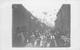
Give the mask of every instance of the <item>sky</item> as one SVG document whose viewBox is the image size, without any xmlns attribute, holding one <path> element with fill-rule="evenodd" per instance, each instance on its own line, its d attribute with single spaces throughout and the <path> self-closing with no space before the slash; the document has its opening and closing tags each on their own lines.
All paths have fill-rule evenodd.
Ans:
<svg viewBox="0 0 80 50">
<path fill-rule="evenodd" d="M 46 24 L 46 25 L 54 27 L 55 23 L 54 22 L 57 18 L 57 16 L 56 16 L 58 12 L 62 5 L 62 3 L 58 3 L 50 1 L 31 1 L 23 3 L 23 5 L 26 9 L 32 13 L 34 17 L 38 18 L 39 20 L 40 21 Z M 46 14 L 45 15 L 45 13 L 46 13 Z"/>
</svg>

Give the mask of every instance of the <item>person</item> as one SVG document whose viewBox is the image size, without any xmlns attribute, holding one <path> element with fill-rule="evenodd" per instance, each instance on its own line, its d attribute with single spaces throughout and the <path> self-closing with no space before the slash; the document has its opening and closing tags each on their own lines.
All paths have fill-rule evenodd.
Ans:
<svg viewBox="0 0 80 50">
<path fill-rule="evenodd" d="M 31 37 L 30 35 L 32 45 L 34 46 L 34 44 L 36 39 L 34 33 L 32 33 Z"/>
<path fill-rule="evenodd" d="M 28 43 L 25 47 L 33 47 L 32 43 Z"/>
<path fill-rule="evenodd" d="M 23 32 L 21 32 L 21 36 L 22 44 L 24 43 L 25 39 L 25 38 L 23 34 Z"/>
<path fill-rule="evenodd" d="M 52 42 L 48 42 L 46 46 L 46 47 L 50 47 L 50 43 Z"/>
</svg>

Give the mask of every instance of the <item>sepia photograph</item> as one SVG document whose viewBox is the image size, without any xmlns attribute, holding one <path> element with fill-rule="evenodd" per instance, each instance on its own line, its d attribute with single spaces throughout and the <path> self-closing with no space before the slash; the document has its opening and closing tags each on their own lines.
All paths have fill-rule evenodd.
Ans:
<svg viewBox="0 0 80 50">
<path fill-rule="evenodd" d="M 55 7 L 50 7 L 50 10 L 48 7 L 44 6 L 43 7 L 46 7 L 46 8 L 47 9 L 43 9 L 39 8 L 41 7 L 39 4 L 38 8 L 34 8 L 26 6 L 26 7 L 22 4 L 12 4 L 12 47 L 70 47 L 70 33 L 71 35 L 70 30 L 70 17 L 71 19 L 70 12 L 70 4 L 63 4 L 58 6 L 60 7 L 58 7 L 54 5 L 50 5 L 48 6 L 53 6 Z M 55 8 L 56 7 L 58 8 Z"/>
</svg>

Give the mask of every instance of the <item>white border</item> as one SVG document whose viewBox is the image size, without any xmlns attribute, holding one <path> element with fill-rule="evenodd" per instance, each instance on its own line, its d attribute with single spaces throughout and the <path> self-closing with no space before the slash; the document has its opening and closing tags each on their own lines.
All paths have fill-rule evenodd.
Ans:
<svg viewBox="0 0 80 50">
<path fill-rule="evenodd" d="M 0 34 L 0 41 L 1 43 L 0 44 L 1 45 L 1 50 L 28 50 L 28 49 L 33 50 L 34 49 L 34 50 L 44 50 L 45 49 L 45 50 L 80 50 L 79 46 L 80 47 L 80 39 L 79 38 L 80 38 L 79 35 L 80 34 L 80 24 L 79 23 L 80 23 L 80 20 L 79 19 L 80 19 L 80 15 L 79 14 L 80 13 L 80 6 L 79 5 L 80 5 L 80 1 L 66 1 L 66 0 L 65 1 L 59 1 L 59 2 L 62 2 L 66 4 L 70 4 L 71 5 L 71 47 L 68 48 L 12 48 L 12 4 L 15 4 L 16 3 L 16 4 L 22 3 L 26 1 L 21 1 L 19 0 L 19 1 L 18 0 L 14 1 L 13 0 L 11 1 L 9 0 L 9 1 L 2 1 L 0 5 L 0 32 L 1 34 Z M 27 0 L 27 3 L 29 0 Z M 33 0 L 30 0 L 30 1 L 33 1 Z M 37 1 L 37 0 L 34 0 L 34 1 Z M 50 0 L 50 1 L 53 1 L 53 0 Z M 40 0 L 38 0 L 39 2 Z M 46 1 L 46 0 L 43 1 Z M 47 0 L 48 1 L 48 0 Z"/>
</svg>

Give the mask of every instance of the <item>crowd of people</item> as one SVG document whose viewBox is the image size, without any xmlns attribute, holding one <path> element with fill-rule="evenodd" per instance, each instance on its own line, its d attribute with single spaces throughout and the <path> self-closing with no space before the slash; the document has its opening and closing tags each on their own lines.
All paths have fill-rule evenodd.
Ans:
<svg viewBox="0 0 80 50">
<path fill-rule="evenodd" d="M 58 47 L 60 43 L 60 46 L 63 46 L 64 45 L 66 46 L 66 43 L 63 42 L 66 42 L 69 43 L 70 41 L 69 41 L 69 38 L 66 38 L 67 37 L 62 35 L 63 34 L 57 31 L 56 32 L 54 30 L 46 29 L 44 31 L 41 31 L 37 29 L 35 31 L 30 31 L 30 32 L 20 32 L 16 34 L 17 38 L 15 37 L 14 38 L 16 38 L 16 40 L 13 41 L 19 40 L 17 41 L 20 44 L 18 46 L 20 45 L 22 47 L 23 46 L 23 47 Z M 21 37 L 19 38 L 19 37 Z M 18 39 L 17 39 L 18 38 Z M 18 41 L 19 41 L 19 42 Z M 61 42 L 60 42 L 61 41 Z M 59 42 L 59 43 L 58 42 Z M 64 43 L 64 44 L 63 43 Z M 20 45 L 21 44 L 21 45 Z"/>
<path fill-rule="evenodd" d="M 25 47 L 50 47 L 50 44 L 55 41 L 54 45 L 57 46 L 56 42 L 55 37 L 51 32 L 50 34 L 50 30 L 45 30 L 44 32 L 40 32 L 40 30 L 34 30 L 36 31 L 29 33 L 30 32 L 23 33 L 25 32 L 21 32 L 17 34 L 17 37 L 21 37 L 21 43 L 24 44 L 25 43 L 26 44 Z"/>
</svg>

